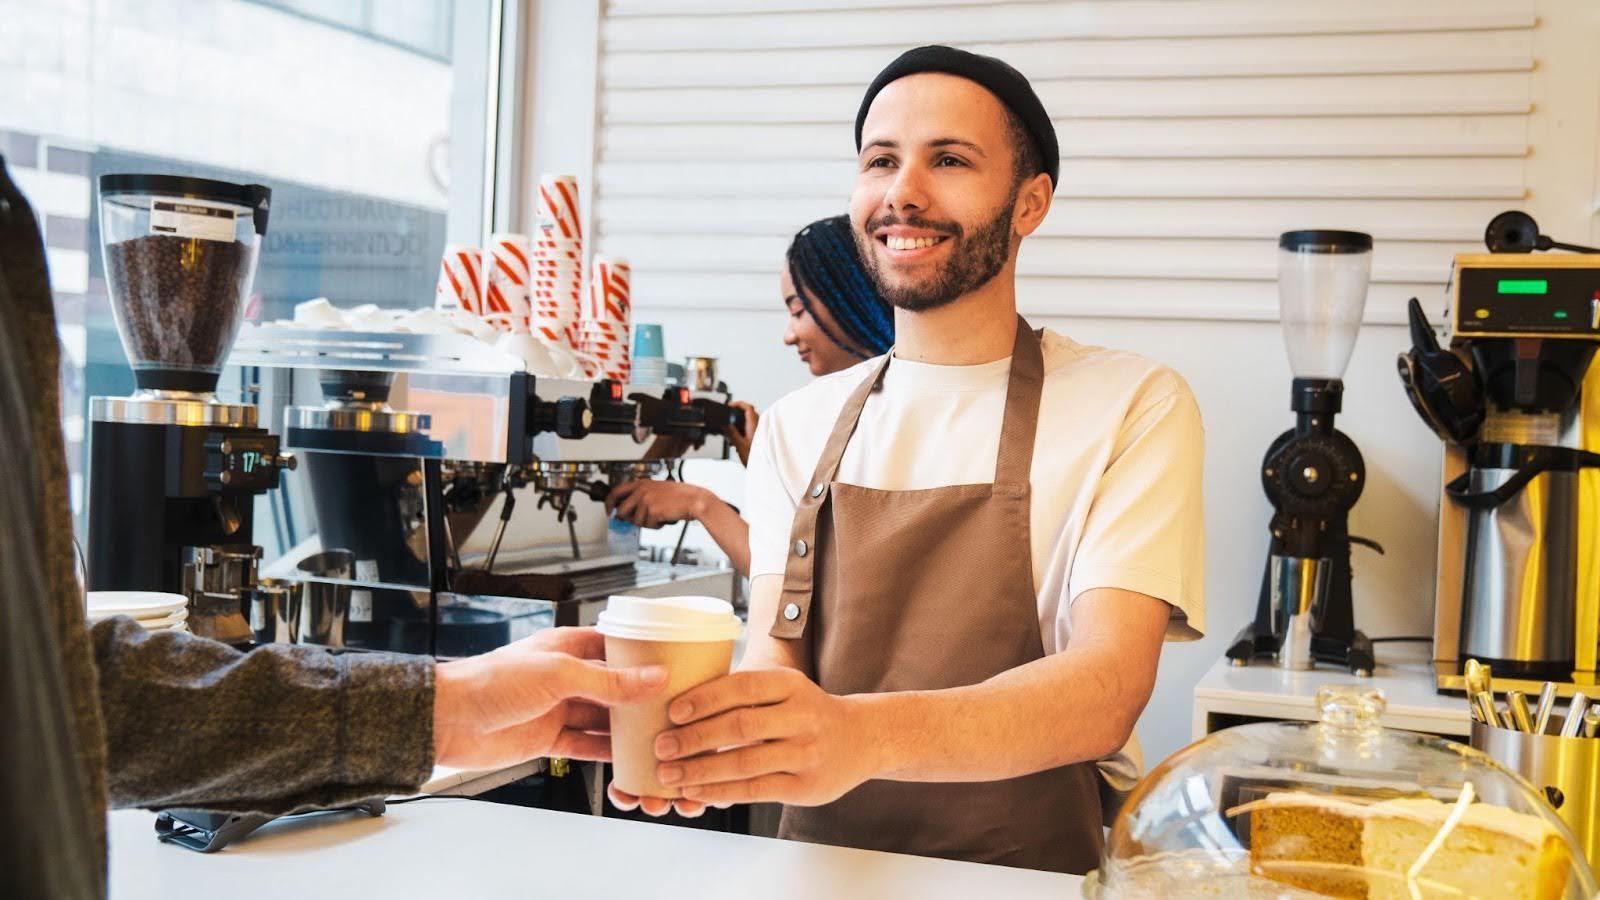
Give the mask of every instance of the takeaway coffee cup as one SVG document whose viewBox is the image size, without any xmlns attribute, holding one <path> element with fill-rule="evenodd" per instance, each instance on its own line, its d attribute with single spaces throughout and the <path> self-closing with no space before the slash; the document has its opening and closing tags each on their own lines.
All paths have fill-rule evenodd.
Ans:
<svg viewBox="0 0 1600 900">
<path fill-rule="evenodd" d="M 609 714 L 615 786 L 623 792 L 643 797 L 678 798 L 681 793 L 657 781 L 654 742 L 658 734 L 672 727 L 666 711 L 672 700 L 690 689 L 728 673 L 735 643 L 742 627 L 730 604 L 720 599 L 696 596 L 650 598 L 619 595 L 610 597 L 606 608 L 599 616 L 597 628 L 605 637 L 607 663 L 620 668 L 662 664 L 669 671 L 666 688 L 643 702 L 614 707 Z"/>
</svg>

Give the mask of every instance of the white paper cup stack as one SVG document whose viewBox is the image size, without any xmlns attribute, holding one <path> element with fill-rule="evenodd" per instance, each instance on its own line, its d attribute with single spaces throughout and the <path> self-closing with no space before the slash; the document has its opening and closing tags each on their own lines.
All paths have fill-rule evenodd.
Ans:
<svg viewBox="0 0 1600 900">
<path fill-rule="evenodd" d="M 483 253 L 479 247 L 461 244 L 448 244 L 442 256 L 436 290 L 436 309 L 460 309 L 478 316 L 484 315 L 481 289 Z M 296 316 L 298 321 L 299 312 L 297 308 Z"/>
<path fill-rule="evenodd" d="M 665 386 L 668 378 L 668 368 L 664 353 L 662 325 L 654 323 L 630 323 L 632 341 L 632 357 L 630 361 L 629 383 L 636 385 L 658 387 Z"/>
<path fill-rule="evenodd" d="M 591 270 L 588 301 L 584 305 L 578 333 L 579 351 L 597 360 L 601 370 L 600 376 L 627 383 L 630 375 L 631 270 L 625 258 L 596 255 Z"/>
<path fill-rule="evenodd" d="M 584 256 L 576 177 L 568 175 L 541 175 L 536 207 L 536 230 L 533 236 L 532 333 L 550 340 L 558 340 L 575 349 L 578 345 L 579 310 L 583 294 Z"/>
<path fill-rule="evenodd" d="M 511 233 L 495 233 L 491 237 L 484 261 L 483 318 L 505 333 L 525 333 L 529 331 L 531 312 L 531 272 L 529 239 L 526 235 Z"/>
</svg>

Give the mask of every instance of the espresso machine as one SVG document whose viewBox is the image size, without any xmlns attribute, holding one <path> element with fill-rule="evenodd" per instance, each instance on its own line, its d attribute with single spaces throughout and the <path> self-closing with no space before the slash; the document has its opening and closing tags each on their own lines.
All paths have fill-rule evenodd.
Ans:
<svg viewBox="0 0 1600 900">
<path fill-rule="evenodd" d="M 1446 339 L 1442 347 L 1415 298 L 1409 308 L 1413 348 L 1398 358 L 1400 377 L 1416 410 L 1443 441 L 1434 630 L 1436 682 L 1441 691 L 1464 691 L 1463 666 L 1471 658 L 1491 666 L 1496 686 L 1536 693 L 1546 679 L 1564 693 L 1594 689 L 1600 622 L 1600 389 L 1600 368 L 1590 365 L 1600 340 L 1600 257 L 1539 254 L 1539 249 L 1590 249 L 1551 242 L 1525 213 L 1511 212 L 1495 217 L 1485 233 L 1490 253 L 1455 256 L 1444 319 Z"/>
<path fill-rule="evenodd" d="M 189 601 L 188 627 L 194 633 L 232 643 L 248 642 L 253 636 L 244 615 L 261 553 L 253 534 L 254 498 L 279 487 L 281 471 L 295 468 L 294 457 L 281 453 L 278 438 L 260 426 L 255 405 L 221 402 L 216 395 L 219 375 L 239 330 L 269 212 L 270 192 L 266 187 L 167 175 L 110 174 L 100 177 L 100 229 L 106 280 L 117 330 L 134 375 L 137 391 L 130 397 L 93 397 L 90 404 L 87 547 L 87 585 L 90 590 L 145 590 L 187 594 Z"/>
<path fill-rule="evenodd" d="M 1309 669 L 1319 662 L 1346 667 L 1359 675 L 1369 675 L 1374 667 L 1372 644 L 1353 622 L 1351 546 L 1356 543 L 1383 552 L 1375 542 L 1348 534 L 1348 514 L 1362 493 L 1365 476 L 1363 458 L 1352 440 L 1334 427 L 1334 416 L 1341 411 L 1344 374 L 1361 324 L 1370 272 L 1372 238 L 1362 232 L 1310 230 L 1283 233 L 1278 244 L 1280 315 L 1292 373 L 1291 405 L 1296 423 L 1271 443 L 1261 466 L 1262 484 L 1273 507 L 1268 555 L 1255 617 L 1238 635 L 1226 653 L 1235 666 L 1269 658 L 1285 669 Z"/>
<path fill-rule="evenodd" d="M 265 414 L 283 423 L 282 441 L 302 462 L 297 486 L 267 513 L 286 540 L 280 554 L 262 563 L 262 574 L 311 586 L 332 600 L 301 610 L 300 634 L 318 634 L 308 643 L 456 657 L 487 651 L 546 626 L 592 624 L 609 594 L 697 593 L 733 600 L 737 583 L 733 570 L 642 560 L 636 528 L 608 517 L 602 503 L 614 486 L 630 480 L 674 475 L 683 458 L 726 458 L 726 430 L 736 417 L 726 386 L 634 388 L 616 381 L 548 377 L 528 371 L 523 360 L 468 335 L 308 328 L 282 324 L 246 325 L 229 360 L 229 373 L 252 391 Z"/>
</svg>

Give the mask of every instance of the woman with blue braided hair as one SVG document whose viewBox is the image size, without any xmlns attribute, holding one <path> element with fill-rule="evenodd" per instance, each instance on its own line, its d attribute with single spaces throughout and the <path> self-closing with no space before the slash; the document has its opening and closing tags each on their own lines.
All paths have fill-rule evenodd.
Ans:
<svg viewBox="0 0 1600 900">
<path fill-rule="evenodd" d="M 779 281 L 790 316 L 783 343 L 795 348 L 814 376 L 830 374 L 887 352 L 894 341 L 894 321 L 891 306 L 881 297 L 864 267 L 846 215 L 817 220 L 800 231 L 790 245 Z"/>
<path fill-rule="evenodd" d="M 795 235 L 787 251 L 779 285 L 789 314 L 782 343 L 795 349 L 813 376 L 828 375 L 889 351 L 894 341 L 894 313 L 864 269 L 847 216 L 841 215 L 811 223 Z M 704 487 L 683 482 L 640 479 L 622 484 L 607 497 L 606 506 L 619 518 L 650 529 L 691 519 L 699 521 L 741 574 L 747 572 L 749 556 L 748 527 L 735 508 Z M 759 417 L 750 406 L 741 403 L 747 421 L 742 432 L 730 430 L 728 437 L 745 464 Z"/>
</svg>

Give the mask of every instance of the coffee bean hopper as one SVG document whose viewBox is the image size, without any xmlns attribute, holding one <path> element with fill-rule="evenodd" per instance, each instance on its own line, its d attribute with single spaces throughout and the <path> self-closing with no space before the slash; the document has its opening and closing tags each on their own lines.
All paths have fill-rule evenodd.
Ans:
<svg viewBox="0 0 1600 900">
<path fill-rule="evenodd" d="M 100 178 L 100 228 L 105 275 L 116 326 L 138 388 L 131 397 L 92 397 L 89 442 L 87 581 L 90 590 L 148 590 L 186 593 L 190 598 L 188 624 L 192 632 L 235 644 L 253 637 L 245 615 L 260 553 L 251 534 L 254 497 L 278 487 L 282 470 L 295 468 L 294 458 L 280 454 L 278 438 L 258 425 L 256 406 L 221 402 L 215 395 L 219 375 L 240 328 L 268 216 L 270 192 L 266 187 L 167 175 L 109 174 Z"/>
<path fill-rule="evenodd" d="M 256 405 L 220 402 L 214 391 L 240 328 L 268 218 L 270 191 L 267 187 L 168 175 L 108 174 L 100 178 L 100 228 L 105 274 L 114 320 L 138 390 L 130 397 L 91 397 L 89 439 L 87 585 L 90 590 L 153 590 L 188 595 L 189 631 L 229 643 L 246 644 L 255 636 L 245 614 L 256 591 L 261 548 L 254 544 L 252 513 L 256 496 L 278 488 L 282 470 L 295 468 L 295 458 L 281 453 L 278 438 L 259 426 Z M 209 853 L 250 832 L 271 817 L 173 808 L 160 814 L 156 829 L 162 840 Z M 366 805 L 372 814 L 382 814 L 382 800 Z"/>
</svg>

